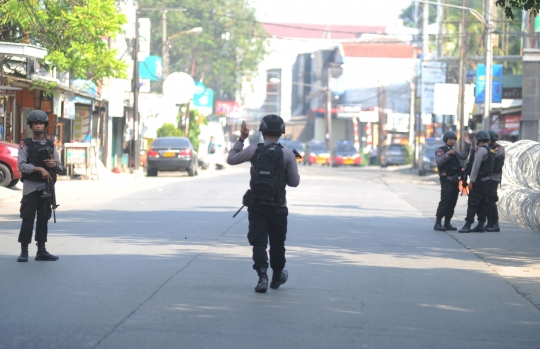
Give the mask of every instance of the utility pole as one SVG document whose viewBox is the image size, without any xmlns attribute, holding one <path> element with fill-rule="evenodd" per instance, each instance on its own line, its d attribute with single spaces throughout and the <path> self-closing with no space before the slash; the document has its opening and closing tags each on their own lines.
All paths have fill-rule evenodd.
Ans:
<svg viewBox="0 0 540 349">
<path fill-rule="evenodd" d="M 457 118 L 460 124 L 460 149 L 463 149 L 464 145 L 464 133 L 465 111 L 465 90 L 466 68 L 466 57 L 468 41 L 467 28 L 467 20 L 468 12 L 465 8 L 462 11 L 462 17 L 459 29 L 459 74 L 458 81 L 459 85 L 458 106 Z M 467 0 L 462 0 L 462 6 L 465 7 L 467 6 Z"/>
<path fill-rule="evenodd" d="M 442 0 L 437 0 L 438 5 L 437 6 L 437 15 L 436 20 L 438 32 L 437 37 L 437 59 L 439 59 L 442 55 L 442 46 L 441 48 L 442 42 L 442 26 L 443 18 L 442 20 L 443 14 L 443 7 L 441 6 Z"/>
<path fill-rule="evenodd" d="M 133 133 L 134 149 L 133 159 L 134 163 L 134 170 L 139 170 L 140 162 L 140 137 L 139 133 L 140 127 L 139 128 L 140 122 L 138 106 L 139 88 L 139 62 L 138 58 L 139 46 L 139 12 L 136 8 L 136 17 L 135 24 L 136 28 L 135 33 L 135 39 L 133 51 L 134 68 L 133 85 L 133 89 L 134 101 L 133 105 L 134 125 Z"/>
<path fill-rule="evenodd" d="M 327 132 L 326 143 L 329 150 L 330 150 L 331 146 L 331 142 L 332 122 L 332 91 L 331 91 L 329 82 L 328 80 L 328 85 L 326 89 L 326 106 L 327 128 Z"/>
<path fill-rule="evenodd" d="M 429 37 L 427 31 L 429 23 L 428 21 L 429 19 L 429 4 L 427 3 L 422 3 L 422 59 L 425 60 L 428 58 L 429 49 L 428 42 Z"/>
<path fill-rule="evenodd" d="M 483 130 L 488 130 L 491 125 L 490 114 L 492 98 L 492 63 L 493 57 L 492 30 L 491 32 L 492 25 L 491 10 L 492 4 L 492 0 L 486 0 L 485 5 L 485 12 L 484 17 L 487 22 L 485 26 L 485 69 L 486 67 L 485 76 L 485 95 L 483 115 L 482 126 Z"/>
<path fill-rule="evenodd" d="M 167 35 L 167 26 L 166 22 L 167 18 L 167 10 L 163 9 L 165 10 L 162 10 L 162 58 L 163 62 L 162 71 L 162 77 L 163 81 L 167 76 L 168 74 L 169 64 L 168 50 Z"/>
</svg>

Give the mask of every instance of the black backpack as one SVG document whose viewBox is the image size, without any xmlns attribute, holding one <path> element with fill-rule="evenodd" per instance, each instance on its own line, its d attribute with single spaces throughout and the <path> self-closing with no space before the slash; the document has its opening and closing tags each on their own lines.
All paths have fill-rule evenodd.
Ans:
<svg viewBox="0 0 540 349">
<path fill-rule="evenodd" d="M 261 143 L 257 145 L 257 149 L 251 160 L 251 178 L 250 183 L 251 193 L 256 203 L 262 201 L 275 203 L 282 206 L 285 202 L 285 194 L 286 178 L 283 162 L 283 153 L 281 144 L 275 144 L 265 145 Z"/>
</svg>

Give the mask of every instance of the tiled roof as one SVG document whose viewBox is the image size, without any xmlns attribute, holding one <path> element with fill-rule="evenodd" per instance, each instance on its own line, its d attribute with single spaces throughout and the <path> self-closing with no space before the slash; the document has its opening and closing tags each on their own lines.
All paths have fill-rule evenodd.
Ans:
<svg viewBox="0 0 540 349">
<path fill-rule="evenodd" d="M 262 23 L 262 26 L 268 35 L 285 38 L 296 38 L 317 39 L 326 38 L 326 32 L 330 30 L 330 35 L 331 39 L 353 39 L 358 37 L 364 33 L 381 34 L 385 32 L 385 27 L 381 26 L 367 26 L 345 25 L 336 25 L 302 24 L 270 23 Z"/>
<path fill-rule="evenodd" d="M 343 52 L 345 57 L 366 57 L 389 58 L 415 58 L 415 48 L 411 45 L 403 43 L 356 43 L 352 42 L 350 43 L 342 43 Z"/>
</svg>

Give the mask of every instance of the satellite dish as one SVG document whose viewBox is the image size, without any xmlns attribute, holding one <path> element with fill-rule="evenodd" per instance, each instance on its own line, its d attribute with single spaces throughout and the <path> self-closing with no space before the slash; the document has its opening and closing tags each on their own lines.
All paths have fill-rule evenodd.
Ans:
<svg viewBox="0 0 540 349">
<path fill-rule="evenodd" d="M 195 83 L 193 79 L 190 75 L 182 72 L 175 72 L 169 75 L 168 75 L 163 84 L 163 92 L 166 98 L 172 101 L 177 104 L 184 104 L 194 97 L 195 89 Z"/>
</svg>

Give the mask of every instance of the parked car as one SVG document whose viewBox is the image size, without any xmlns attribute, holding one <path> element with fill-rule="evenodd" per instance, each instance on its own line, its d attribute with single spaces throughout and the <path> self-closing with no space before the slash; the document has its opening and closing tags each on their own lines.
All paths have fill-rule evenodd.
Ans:
<svg viewBox="0 0 540 349">
<path fill-rule="evenodd" d="M 436 156 L 436 152 L 439 147 L 443 145 L 441 139 L 432 138 L 428 138 L 424 144 L 422 144 L 419 152 L 418 163 L 419 175 L 422 176 L 426 175 L 427 172 L 437 172 Z"/>
<path fill-rule="evenodd" d="M 408 152 L 405 146 L 401 144 L 391 144 L 384 148 L 381 153 L 381 161 L 380 165 L 384 168 L 390 165 L 402 165 L 406 163 Z"/>
<path fill-rule="evenodd" d="M 305 149 L 304 145 L 300 141 L 284 140 L 279 142 L 282 144 L 284 148 L 290 149 L 292 152 L 292 150 L 296 150 L 302 157 L 301 159 L 297 158 L 296 159 L 297 163 L 305 163 Z"/>
<path fill-rule="evenodd" d="M 14 143 L 0 141 L 0 186 L 6 187 L 10 187 L 14 186 L 18 183 L 22 176 L 22 175 L 18 168 L 18 157 L 19 145 Z"/>
<path fill-rule="evenodd" d="M 317 164 L 326 165 L 330 166 L 331 160 L 331 156 L 330 152 L 326 146 L 324 142 L 318 141 L 310 141 L 306 150 L 306 153 L 309 154 L 307 158 L 307 165 Z"/>
<path fill-rule="evenodd" d="M 198 162 L 197 155 L 189 139 L 182 137 L 162 137 L 154 140 L 147 153 L 147 176 L 157 176 L 158 171 L 187 171 L 189 176 L 193 176 L 198 175 Z"/>
<path fill-rule="evenodd" d="M 358 151 L 354 146 L 354 141 L 341 141 L 337 143 L 334 152 L 333 162 L 333 166 L 350 165 L 357 166 L 361 164 L 361 157 Z"/>
</svg>

